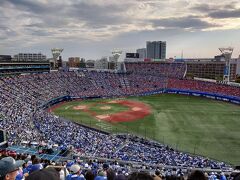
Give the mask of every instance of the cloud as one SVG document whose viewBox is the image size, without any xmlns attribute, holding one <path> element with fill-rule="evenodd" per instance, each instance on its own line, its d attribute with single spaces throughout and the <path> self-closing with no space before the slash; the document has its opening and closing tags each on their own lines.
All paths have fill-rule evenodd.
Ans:
<svg viewBox="0 0 240 180">
<path fill-rule="evenodd" d="M 125 3 L 121 5 L 110 4 L 104 5 L 95 4 L 90 2 L 84 1 L 69 1 L 69 4 L 64 3 L 60 4 L 46 3 L 41 3 L 36 1 L 22 0 L 9 0 L 8 2 L 12 4 L 16 9 L 23 11 L 31 12 L 34 16 L 41 17 L 42 21 L 47 25 L 52 26 L 68 25 L 67 24 L 72 21 L 77 23 L 80 22 L 85 22 L 87 26 L 94 27 L 92 28 L 100 27 L 113 24 L 117 24 L 124 21 L 128 20 L 120 14 L 125 11 L 129 6 Z"/>
<path fill-rule="evenodd" d="M 194 11 L 197 11 L 204 12 L 204 13 L 217 10 L 219 8 L 215 5 L 214 7 L 212 4 L 212 6 L 208 4 L 196 4 L 194 5 L 190 8 Z"/>
<path fill-rule="evenodd" d="M 210 17 L 218 19 L 233 18 L 240 18 L 240 9 L 235 9 L 233 10 L 221 10 L 212 12 L 208 14 Z"/>
<path fill-rule="evenodd" d="M 194 12 L 195 10 L 206 14 L 206 16 L 210 17 L 214 19 L 232 18 L 239 18 L 240 16 L 240 8 L 237 7 L 238 3 L 234 1 L 227 2 L 229 3 L 227 4 L 208 4 L 204 3 L 200 4 L 194 4 L 191 8 Z"/>
<path fill-rule="evenodd" d="M 170 18 L 160 19 L 152 20 L 152 22 L 155 27 L 172 28 L 180 28 L 193 30 L 200 29 L 198 30 L 204 29 L 211 28 L 209 27 L 214 27 L 218 26 L 218 25 L 206 22 L 206 21 L 200 19 L 202 18 L 199 17 L 191 16 L 188 16 L 184 17 L 174 18 Z"/>
<path fill-rule="evenodd" d="M 94 28 L 101 28 L 110 25 L 117 25 L 123 23 L 127 23 L 128 19 L 126 17 L 122 16 L 122 12 L 123 12 L 128 8 L 123 5 L 121 6 L 109 5 L 103 6 L 96 4 L 91 4 L 85 3 L 81 2 L 83 3 L 77 3 L 72 6 L 68 8 L 66 14 L 71 17 L 72 17 L 76 20 L 81 21 L 79 22 L 84 22 L 87 27 Z"/>
<path fill-rule="evenodd" d="M 240 7 L 240 3 L 236 0 L 234 4 L 233 1 L 203 0 L 200 1 L 196 0 L 133 0 L 124 1 L 104 0 L 1 0 L 0 13 L 0 50 L 9 48 L 13 49 L 39 47 L 45 48 L 45 46 L 56 46 L 59 44 L 70 47 L 73 42 L 81 42 L 81 48 L 83 48 L 83 43 L 88 45 L 88 47 L 98 45 L 100 49 L 101 44 L 105 41 L 106 48 L 110 48 L 106 44 L 116 40 L 114 47 L 119 43 L 130 42 L 126 39 L 131 39 L 132 35 L 135 34 L 134 38 L 139 35 L 138 39 L 144 41 L 149 37 L 152 33 L 157 34 L 164 31 L 171 31 L 172 35 L 183 31 L 185 32 L 216 31 L 222 29 L 236 29 L 240 27 L 239 15 L 238 11 Z M 228 21 L 222 21 L 222 18 L 229 18 Z M 165 37 L 171 36 L 166 32 Z"/>
<path fill-rule="evenodd" d="M 237 5 L 238 5 L 238 3 L 234 1 L 230 1 L 227 3 L 226 4 L 223 0 L 223 3 L 198 3 L 194 4 L 189 8 L 194 11 L 197 10 L 195 11 L 205 12 L 209 13 L 209 12 L 221 10 L 235 10 Z"/>
<path fill-rule="evenodd" d="M 5 4 L 10 4 L 16 8 L 20 10 L 31 12 L 35 14 L 42 14 L 49 13 L 53 12 L 49 10 L 52 10 L 54 8 L 56 8 L 57 9 L 61 7 L 57 5 L 53 6 L 49 3 L 48 4 L 42 3 L 38 1 L 24 0 L 2 0 L 5 1 Z"/>
</svg>

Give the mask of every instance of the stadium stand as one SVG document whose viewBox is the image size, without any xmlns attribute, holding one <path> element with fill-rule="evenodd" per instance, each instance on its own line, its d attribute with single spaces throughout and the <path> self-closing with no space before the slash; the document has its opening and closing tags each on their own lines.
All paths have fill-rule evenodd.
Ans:
<svg viewBox="0 0 240 180">
<path fill-rule="evenodd" d="M 150 62 L 138 62 L 136 63 L 126 63 L 126 67 L 129 72 L 133 72 L 135 74 L 139 74 L 157 76 L 163 76 L 175 78 L 180 78 L 184 77 L 187 69 L 186 64 L 182 63 L 176 63 Z"/>
<path fill-rule="evenodd" d="M 89 160 L 81 160 L 77 159 L 58 162 L 52 161 L 45 159 L 41 159 L 34 155 L 24 154 L 16 154 L 13 156 L 6 156 L 2 155 L 0 162 L 0 178 L 3 179 L 11 178 L 14 179 L 35 179 L 33 180 L 42 179 L 60 180 L 69 179 L 84 179 L 88 180 L 95 179 L 121 180 L 134 179 L 180 179 L 215 179 L 235 179 L 239 178 L 239 172 L 224 172 L 220 171 L 216 172 L 207 170 L 199 170 L 179 168 L 171 168 L 163 167 L 165 168 L 150 166 L 152 165 L 146 166 L 142 165 L 138 166 L 134 166 L 131 164 L 126 164 L 119 162 L 115 161 L 111 162 L 103 161 L 95 159 Z"/>
<path fill-rule="evenodd" d="M 177 151 L 168 146 L 138 137 L 126 134 L 124 135 L 118 135 L 108 134 L 81 126 L 61 117 L 57 117 L 45 110 L 42 106 L 53 99 L 63 96 L 68 96 L 81 98 L 92 97 L 119 97 L 132 95 L 136 95 L 161 89 L 174 88 L 188 90 L 195 90 L 233 96 L 240 97 L 240 88 L 231 86 L 199 81 L 183 79 L 186 70 L 183 64 L 132 63 L 125 65 L 130 73 L 124 74 L 118 74 L 106 72 L 84 71 L 80 73 L 60 71 L 46 74 L 38 74 L 8 77 L 4 77 L 0 79 L 0 128 L 7 131 L 9 145 L 36 144 L 44 144 L 50 147 L 56 145 L 61 149 L 68 149 L 71 145 L 80 156 L 85 157 L 113 159 L 118 161 L 135 162 L 141 164 L 147 164 L 147 166 L 155 166 L 152 170 L 156 170 L 157 165 L 182 167 L 201 168 L 208 168 L 226 170 L 232 169 L 230 165 L 203 157 L 191 155 L 187 153 Z M 184 175 L 179 169 L 174 172 L 166 170 L 166 172 L 162 172 L 163 176 L 171 175 L 176 173 L 180 176 Z M 115 164 L 110 166 L 116 172 L 118 172 L 119 165 Z M 94 171 L 96 176 L 100 168 L 101 170 L 103 165 L 96 164 L 98 168 Z M 122 170 L 119 174 L 128 175 L 130 171 L 126 170 Z M 92 161 L 89 165 L 91 170 L 95 166 Z M 21 158 L 26 159 L 30 157 L 19 154 Z M 105 171 L 98 173 L 106 176 Z M 82 171 L 85 177 L 87 171 Z M 43 167 L 47 165 L 43 162 Z M 220 174 L 214 174 L 213 175 L 220 176 Z"/>
<path fill-rule="evenodd" d="M 217 84 L 212 82 L 196 81 L 198 80 L 175 79 L 170 78 L 168 81 L 168 88 L 174 88 L 186 90 L 194 90 L 202 92 L 214 93 L 231 96 L 240 97 L 240 92 L 239 87 L 230 86 L 225 84 Z"/>
</svg>

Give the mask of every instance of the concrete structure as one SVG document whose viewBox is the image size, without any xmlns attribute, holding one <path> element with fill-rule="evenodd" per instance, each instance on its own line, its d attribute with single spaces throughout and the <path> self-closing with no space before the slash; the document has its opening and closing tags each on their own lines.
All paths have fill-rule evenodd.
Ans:
<svg viewBox="0 0 240 180">
<path fill-rule="evenodd" d="M 139 54 L 139 58 L 141 59 L 145 59 L 146 58 L 146 54 L 147 52 L 146 48 L 140 48 L 142 49 L 137 49 L 136 52 L 137 53 Z"/>
<path fill-rule="evenodd" d="M 126 69 L 124 61 L 125 53 L 123 51 L 119 50 L 115 49 L 117 50 L 113 50 L 112 55 L 114 59 L 116 62 L 115 72 L 120 73 L 126 73 Z"/>
<path fill-rule="evenodd" d="M 53 57 L 52 62 L 51 60 L 51 65 L 52 69 L 58 69 L 58 58 L 61 54 L 64 49 L 60 48 L 55 48 L 51 49 Z"/>
<path fill-rule="evenodd" d="M 14 59 L 13 57 L 12 61 L 22 61 L 20 62 L 24 61 L 28 61 L 30 62 L 37 61 L 46 61 L 47 59 L 46 60 L 46 55 L 44 55 L 40 53 L 20 53 L 16 55 L 14 55 Z"/>
<path fill-rule="evenodd" d="M 221 52 L 224 58 L 225 62 L 224 76 L 223 81 L 228 82 L 230 81 L 230 75 L 231 67 L 230 69 L 231 65 L 231 58 L 233 50 L 233 48 L 232 47 L 229 47 L 225 48 L 219 48 L 219 49 Z"/>
<path fill-rule="evenodd" d="M 166 59 L 166 41 L 147 41 L 146 44 L 147 58 L 152 59 Z"/>
</svg>

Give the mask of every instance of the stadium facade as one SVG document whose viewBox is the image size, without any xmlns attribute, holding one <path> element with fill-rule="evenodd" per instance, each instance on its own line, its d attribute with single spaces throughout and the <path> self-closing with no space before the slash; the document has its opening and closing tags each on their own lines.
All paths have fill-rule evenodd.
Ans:
<svg viewBox="0 0 240 180">
<path fill-rule="evenodd" d="M 12 61 L 22 61 L 20 62 L 25 61 L 29 61 L 27 62 L 36 61 L 46 61 L 47 59 L 46 60 L 46 55 L 44 55 L 40 53 L 20 53 L 16 55 L 14 55 L 14 59 L 13 57 Z"/>
<path fill-rule="evenodd" d="M 214 59 L 199 60 L 197 59 L 186 59 L 185 62 L 187 66 L 187 76 L 190 77 L 195 77 L 202 78 L 213 79 L 222 81 L 224 77 L 226 64 L 225 61 L 217 61 Z M 236 79 L 238 66 L 239 66 L 239 59 L 232 59 L 230 63 L 230 81 L 234 81 Z"/>
<path fill-rule="evenodd" d="M 19 53 L 13 57 L 12 59 L 10 55 L 0 55 L 0 76 L 18 75 L 22 74 L 37 73 L 46 73 L 50 72 L 50 65 L 49 61 L 46 60 L 46 56 L 41 54 L 42 53 L 37 54 L 37 53 L 30 54 L 26 53 Z"/>
</svg>

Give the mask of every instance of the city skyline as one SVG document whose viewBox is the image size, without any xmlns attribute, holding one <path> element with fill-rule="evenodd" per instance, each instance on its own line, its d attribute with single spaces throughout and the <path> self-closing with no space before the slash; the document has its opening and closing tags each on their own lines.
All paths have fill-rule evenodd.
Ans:
<svg viewBox="0 0 240 180">
<path fill-rule="evenodd" d="M 237 37 L 240 37 L 240 4 L 237 0 L 227 1 L 218 1 L 214 0 L 210 2 L 205 0 L 200 3 L 196 0 L 172 0 L 168 1 L 164 0 L 159 1 L 155 0 L 132 0 L 128 1 L 98 0 L 64 0 L 60 1 L 54 0 L 50 1 L 46 0 L 2 0 L 0 7 L 0 54 L 8 54 L 13 55 L 22 52 L 30 53 L 39 52 L 51 57 L 51 48 L 64 48 L 62 55 L 65 61 L 69 57 L 79 56 L 88 59 L 97 59 L 103 56 L 111 55 L 111 51 L 116 48 L 129 52 L 135 52 L 137 48 L 142 48 L 146 47 L 146 41 L 167 41 L 167 58 L 172 57 L 181 57 L 182 50 L 185 58 L 195 58 L 212 57 L 221 53 L 217 48 L 230 46 L 234 47 L 233 57 L 237 57 L 240 53 L 240 43 Z"/>
</svg>

